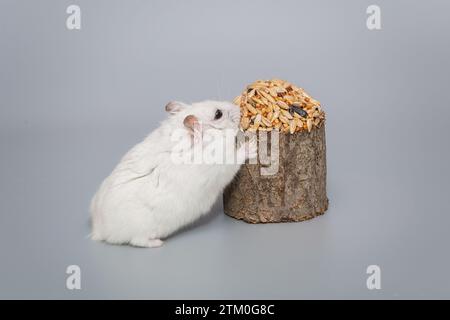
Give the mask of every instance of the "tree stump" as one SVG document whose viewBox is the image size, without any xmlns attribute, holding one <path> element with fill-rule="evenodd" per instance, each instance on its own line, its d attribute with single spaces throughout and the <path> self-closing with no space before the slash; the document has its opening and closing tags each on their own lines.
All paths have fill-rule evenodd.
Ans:
<svg viewBox="0 0 450 320">
<path fill-rule="evenodd" d="M 325 124 L 318 128 L 314 128 L 311 132 L 303 131 L 292 134 L 279 133 L 279 156 L 278 171 L 271 175 L 260 174 L 266 165 L 262 164 L 260 159 L 257 164 L 243 164 L 234 179 L 224 192 L 224 210 L 227 215 L 251 223 L 287 222 L 308 220 L 324 213 L 328 207 L 328 199 L 326 195 L 326 159 Z M 262 143 L 267 143 L 259 138 L 260 152 Z M 272 131 L 267 138 L 270 146 Z M 262 159 L 260 153 L 258 158 Z"/>
</svg>

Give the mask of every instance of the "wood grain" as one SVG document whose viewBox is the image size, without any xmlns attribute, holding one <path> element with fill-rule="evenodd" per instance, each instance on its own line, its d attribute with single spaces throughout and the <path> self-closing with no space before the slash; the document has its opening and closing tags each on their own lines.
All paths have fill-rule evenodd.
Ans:
<svg viewBox="0 0 450 320">
<path fill-rule="evenodd" d="M 303 131 L 292 134 L 279 133 L 279 168 L 277 173 L 272 175 L 261 175 L 262 165 L 258 160 L 258 164 L 244 164 L 229 186 L 224 190 L 224 210 L 227 215 L 251 223 L 286 222 L 307 220 L 324 213 L 328 207 L 328 199 L 326 193 L 326 155 L 325 126 L 323 125 L 319 128 L 315 128 L 310 132 Z"/>
</svg>

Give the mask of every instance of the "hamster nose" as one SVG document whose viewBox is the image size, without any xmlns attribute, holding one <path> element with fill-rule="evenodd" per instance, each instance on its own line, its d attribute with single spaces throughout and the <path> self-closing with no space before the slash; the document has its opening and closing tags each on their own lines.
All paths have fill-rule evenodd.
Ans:
<svg viewBox="0 0 450 320">
<path fill-rule="evenodd" d="M 238 109 L 238 112 L 234 112 L 231 114 L 231 118 L 234 123 L 239 123 L 240 119 L 240 112 Z"/>
</svg>

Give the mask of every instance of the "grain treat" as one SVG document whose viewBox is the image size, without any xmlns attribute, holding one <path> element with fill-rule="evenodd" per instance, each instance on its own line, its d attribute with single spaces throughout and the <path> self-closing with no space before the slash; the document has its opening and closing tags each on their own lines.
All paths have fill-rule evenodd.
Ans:
<svg viewBox="0 0 450 320">
<path fill-rule="evenodd" d="M 320 102 L 314 99 L 310 96 L 302 89 L 286 81 L 278 79 L 272 79 L 270 80 L 258 80 L 247 86 L 243 93 L 235 98 L 233 102 L 241 108 L 241 120 L 240 127 L 242 131 L 267 131 L 278 130 L 284 133 L 294 134 L 295 132 L 306 131 L 310 132 L 314 127 L 318 128 L 322 126 L 325 120 L 325 114 L 321 107 Z"/>
<path fill-rule="evenodd" d="M 323 214 L 328 209 L 328 200 L 326 192 L 326 173 L 325 115 L 319 102 L 311 97 L 303 89 L 283 80 L 274 79 L 270 80 L 259 80 L 247 86 L 243 93 L 234 99 L 234 103 L 240 106 L 241 117 L 240 130 L 247 132 L 263 132 L 268 134 L 258 134 L 258 163 L 247 163 L 243 164 L 231 183 L 225 188 L 223 197 L 224 211 L 228 216 L 250 223 L 267 223 L 304 221 Z"/>
</svg>

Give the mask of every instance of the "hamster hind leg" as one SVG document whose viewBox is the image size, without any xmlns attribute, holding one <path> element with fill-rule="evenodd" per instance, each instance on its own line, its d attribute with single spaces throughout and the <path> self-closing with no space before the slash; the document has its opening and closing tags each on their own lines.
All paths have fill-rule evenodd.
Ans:
<svg viewBox="0 0 450 320">
<path fill-rule="evenodd" d="M 130 244 L 136 247 L 153 248 L 159 247 L 163 245 L 163 241 L 159 239 L 151 239 L 147 237 L 135 237 L 131 239 Z"/>
</svg>

